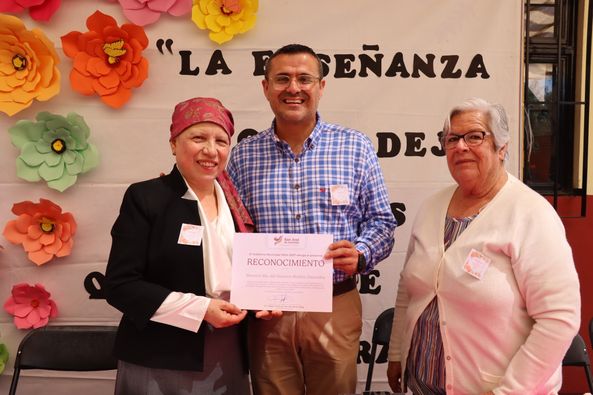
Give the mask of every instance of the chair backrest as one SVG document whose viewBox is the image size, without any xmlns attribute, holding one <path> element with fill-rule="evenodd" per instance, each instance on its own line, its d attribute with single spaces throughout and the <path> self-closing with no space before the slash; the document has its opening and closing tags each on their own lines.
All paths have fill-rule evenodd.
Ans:
<svg viewBox="0 0 593 395">
<path fill-rule="evenodd" d="M 371 387 L 373 372 L 377 349 L 377 345 L 383 345 L 383 353 L 386 353 L 389 345 L 394 314 L 394 308 L 389 308 L 380 314 L 375 321 L 373 331 L 369 367 L 368 365 L 367 378 L 365 384 L 365 391 L 369 391 Z"/>
<path fill-rule="evenodd" d="M 593 377 L 590 370 L 590 361 L 585 343 L 582 337 L 578 333 L 574 338 L 562 362 L 562 366 L 576 366 L 584 368 L 586 378 L 588 386 L 590 392 L 593 392 Z"/>
<path fill-rule="evenodd" d="M 74 371 L 88 371 L 111 370 L 117 368 L 117 359 L 112 355 L 117 327 L 113 326 L 47 326 L 30 331 L 21 341 L 15 359 L 13 378 L 9 394 L 15 393 L 19 378 L 21 369 L 36 369 Z"/>
<path fill-rule="evenodd" d="M 394 308 L 389 308 L 381 313 L 377 318 L 375 322 L 373 331 L 372 342 L 384 346 L 388 346 L 390 341 L 392 325 L 394 316 Z"/>
<path fill-rule="evenodd" d="M 590 366 L 590 361 L 585 343 L 582 337 L 578 333 L 574 338 L 566 354 L 563 359 L 562 364 L 564 366 Z"/>
<path fill-rule="evenodd" d="M 18 363 L 20 369 L 35 369 L 81 371 L 109 370 L 117 368 L 117 361 L 112 354 L 117 327 L 109 326 L 47 326 L 32 331 L 26 335 L 20 343 L 15 362 L 15 368 Z"/>
<path fill-rule="evenodd" d="M 589 335 L 589 339 L 593 347 L 593 317 L 592 317 L 589 322 L 588 329 Z"/>
</svg>

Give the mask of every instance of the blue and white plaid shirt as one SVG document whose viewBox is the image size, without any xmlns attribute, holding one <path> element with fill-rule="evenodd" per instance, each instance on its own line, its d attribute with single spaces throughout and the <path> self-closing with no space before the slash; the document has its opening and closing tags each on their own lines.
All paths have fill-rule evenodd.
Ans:
<svg viewBox="0 0 593 395">
<path fill-rule="evenodd" d="M 372 143 L 365 135 L 357 131 L 323 122 L 318 115 L 316 126 L 305 142 L 300 154 L 296 157 L 287 143 L 279 139 L 274 131 L 274 122 L 271 128 L 241 141 L 232 151 L 227 170 L 236 186 L 245 206 L 254 220 L 257 231 L 263 233 L 302 233 L 333 234 L 335 241 L 346 239 L 354 243 L 357 249 L 365 255 L 367 266 L 363 273 L 369 273 L 377 263 L 389 255 L 394 245 L 394 232 L 396 221 L 391 211 L 385 184 Z M 350 203 L 343 205 L 333 205 L 329 188 L 337 185 L 347 185 Z M 344 272 L 334 269 L 334 283 L 340 282 L 348 277 Z"/>
</svg>

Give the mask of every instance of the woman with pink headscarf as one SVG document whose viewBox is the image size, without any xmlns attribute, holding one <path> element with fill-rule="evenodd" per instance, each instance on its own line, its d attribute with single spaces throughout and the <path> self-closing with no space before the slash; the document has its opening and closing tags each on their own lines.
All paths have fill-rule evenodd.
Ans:
<svg viewBox="0 0 593 395">
<path fill-rule="evenodd" d="M 234 126 L 232 114 L 217 100 L 210 98 L 193 98 L 177 105 L 172 116 L 169 141 L 176 163 L 169 175 L 133 184 L 125 192 L 119 215 L 111 231 L 113 241 L 106 273 L 107 302 L 123 313 L 115 344 L 115 354 L 119 361 L 115 394 L 207 394 L 212 393 L 249 394 L 243 321 L 247 313 L 229 302 L 232 244 L 234 232 L 252 232 L 253 224 L 225 171 Z"/>
</svg>

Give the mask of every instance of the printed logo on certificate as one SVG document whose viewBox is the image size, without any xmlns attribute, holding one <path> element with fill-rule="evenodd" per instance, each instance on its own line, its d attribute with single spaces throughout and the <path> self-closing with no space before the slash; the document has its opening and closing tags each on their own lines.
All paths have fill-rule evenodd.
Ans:
<svg viewBox="0 0 593 395">
<path fill-rule="evenodd" d="M 302 250 L 307 248 L 308 235 L 296 234 L 269 234 L 270 237 L 266 237 L 267 245 L 272 249 L 276 250 L 276 249 L 280 250 L 293 249 Z"/>
<path fill-rule="evenodd" d="M 333 273 L 333 260 L 322 259 L 328 247 L 333 241 L 333 236 L 328 234 L 283 234 L 235 233 L 233 248 L 231 292 L 230 301 L 242 309 L 255 310 L 278 310 L 287 311 L 332 312 Z"/>
</svg>

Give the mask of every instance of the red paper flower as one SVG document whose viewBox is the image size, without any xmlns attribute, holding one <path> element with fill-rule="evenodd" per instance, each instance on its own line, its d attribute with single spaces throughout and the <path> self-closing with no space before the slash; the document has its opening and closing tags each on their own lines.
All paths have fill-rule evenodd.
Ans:
<svg viewBox="0 0 593 395">
<path fill-rule="evenodd" d="M 23 329 L 38 328 L 47 325 L 49 319 L 57 316 L 58 310 L 54 301 L 50 299 L 51 294 L 40 284 L 35 284 L 35 287 L 25 283 L 21 283 L 13 286 L 11 295 L 4 304 L 4 309 L 10 314 L 14 316 L 14 324 L 19 329 Z"/>
<path fill-rule="evenodd" d="M 2 0 L 0 3 L 0 12 L 19 13 L 28 8 L 31 18 L 38 21 L 49 21 L 60 6 L 61 0 Z"/>
<path fill-rule="evenodd" d="M 24 249 L 28 254 L 28 258 L 36 264 L 41 265 L 51 260 L 54 256 L 61 257 L 69 255 L 73 245 L 73 236 L 76 231 L 77 225 L 71 213 L 62 213 L 61 207 L 47 199 L 40 199 L 40 203 L 34 203 L 30 201 L 24 201 L 13 205 L 12 212 L 19 217 L 7 223 L 3 233 L 6 239 L 15 244 L 22 244 Z"/>
<path fill-rule="evenodd" d="M 98 94 L 104 103 L 114 108 L 121 108 L 131 97 L 133 88 L 140 87 L 148 75 L 148 61 L 142 56 L 142 52 L 148 45 L 148 39 L 142 27 L 132 24 L 123 24 L 120 28 L 113 17 L 97 11 L 87 19 L 86 25 L 90 31 L 84 33 L 73 31 L 61 37 L 64 53 L 74 61 L 73 68 L 70 74 L 71 87 L 76 91 L 87 96 Z"/>
</svg>

